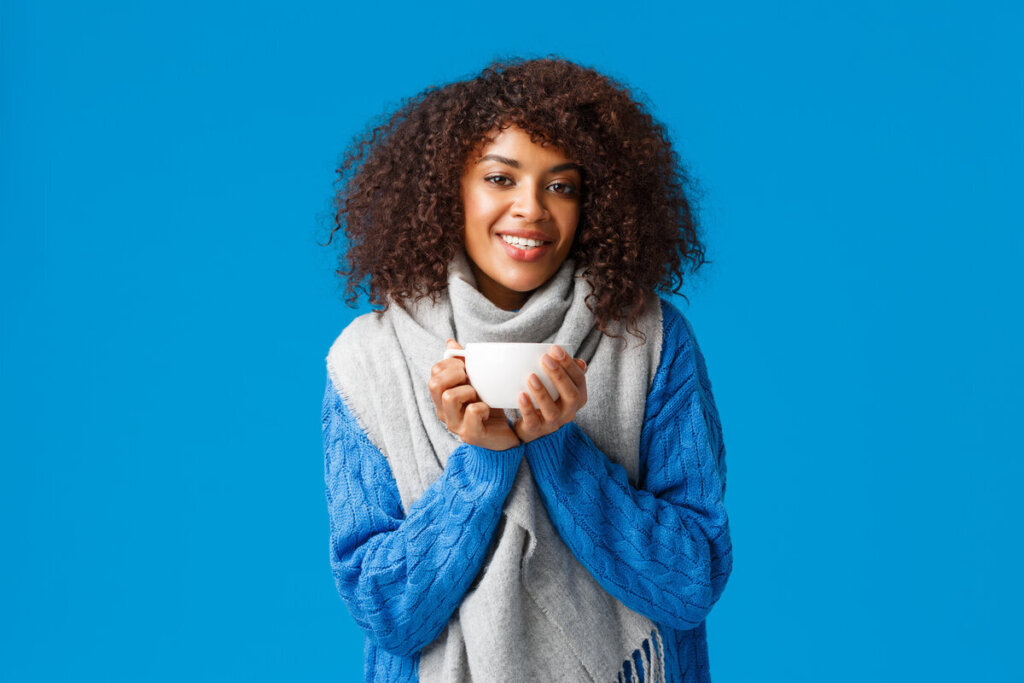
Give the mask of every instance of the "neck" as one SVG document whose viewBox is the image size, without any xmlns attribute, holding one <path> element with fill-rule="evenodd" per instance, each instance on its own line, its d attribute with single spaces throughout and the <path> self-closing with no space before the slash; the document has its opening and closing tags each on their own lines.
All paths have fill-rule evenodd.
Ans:
<svg viewBox="0 0 1024 683">
<path fill-rule="evenodd" d="M 529 298 L 532 292 L 519 292 L 500 285 L 488 276 L 470 260 L 469 265 L 476 281 L 477 289 L 490 301 L 499 308 L 506 311 L 518 311 Z"/>
</svg>

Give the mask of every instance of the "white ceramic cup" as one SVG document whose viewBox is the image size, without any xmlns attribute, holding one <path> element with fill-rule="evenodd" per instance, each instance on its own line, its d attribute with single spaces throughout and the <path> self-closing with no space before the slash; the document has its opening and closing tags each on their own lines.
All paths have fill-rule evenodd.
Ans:
<svg viewBox="0 0 1024 683">
<path fill-rule="evenodd" d="M 530 374 L 535 373 L 554 400 L 558 400 L 559 395 L 557 389 L 548 377 L 541 360 L 542 356 L 554 345 L 550 343 L 490 343 L 479 342 L 466 344 L 464 349 L 446 349 L 444 358 L 464 357 L 469 382 L 483 402 L 492 408 L 518 408 L 518 397 L 521 392 L 526 392 L 535 408 L 539 408 L 534 400 L 527 383 Z"/>
</svg>

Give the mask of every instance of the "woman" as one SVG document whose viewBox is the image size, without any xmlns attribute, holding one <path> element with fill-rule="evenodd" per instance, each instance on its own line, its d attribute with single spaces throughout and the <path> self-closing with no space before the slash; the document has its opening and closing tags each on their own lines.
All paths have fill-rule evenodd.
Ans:
<svg viewBox="0 0 1024 683">
<path fill-rule="evenodd" d="M 721 429 L 704 361 L 689 323 L 671 303 L 655 294 L 705 262 L 686 176 L 662 129 L 622 86 L 591 69 L 560 59 L 496 62 L 472 79 L 424 91 L 355 142 L 341 164 L 336 223 L 350 243 L 338 274 L 348 278 L 349 303 L 367 277 L 370 302 L 385 307 L 355 319 L 330 347 L 323 413 L 326 491 L 331 521 L 330 558 L 337 589 L 365 635 L 365 680 L 481 681 L 584 680 L 709 681 L 705 618 L 724 588 L 731 569 L 731 545 L 724 501 L 726 469 Z M 438 360 L 461 341 L 551 342 L 545 371 L 560 392 L 557 401 L 533 382 L 515 410 L 492 409 L 478 399 L 460 358 Z"/>
</svg>

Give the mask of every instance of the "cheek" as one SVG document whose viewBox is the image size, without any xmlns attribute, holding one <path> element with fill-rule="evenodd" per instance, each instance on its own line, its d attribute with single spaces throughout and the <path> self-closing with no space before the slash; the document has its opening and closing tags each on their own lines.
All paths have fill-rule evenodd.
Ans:
<svg viewBox="0 0 1024 683">
<path fill-rule="evenodd" d="M 565 234 L 573 234 L 577 228 L 581 213 L 579 205 L 566 206 L 558 213 L 557 218 L 560 230 Z"/>
<path fill-rule="evenodd" d="M 499 202 L 487 193 L 475 193 L 471 191 L 464 194 L 463 203 L 465 216 L 467 224 L 488 224 L 501 215 L 502 208 Z"/>
</svg>

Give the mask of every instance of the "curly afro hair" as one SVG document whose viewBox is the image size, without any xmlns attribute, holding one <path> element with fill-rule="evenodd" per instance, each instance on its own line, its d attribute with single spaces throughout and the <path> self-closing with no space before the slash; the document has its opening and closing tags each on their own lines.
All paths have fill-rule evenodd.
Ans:
<svg viewBox="0 0 1024 683">
<path fill-rule="evenodd" d="M 557 57 L 525 60 L 517 58 L 493 61 L 475 78 L 425 89 L 355 138 L 347 149 L 337 170 L 333 234 L 343 229 L 349 249 L 339 256 L 337 275 L 347 282 L 347 304 L 355 305 L 359 289 L 368 277 L 369 302 L 387 309 L 391 302 L 437 296 L 447 285 L 447 265 L 463 246 L 464 220 L 459 181 L 469 155 L 496 131 L 514 125 L 530 134 L 533 141 L 553 145 L 583 167 L 581 215 L 569 256 L 593 288 L 586 302 L 603 334 L 619 338 L 607 328 L 612 321 L 623 321 L 632 332 L 648 291 L 680 292 L 686 267 L 693 273 L 707 261 L 698 232 L 694 182 L 673 151 L 666 131 L 623 85 L 594 70 Z"/>
</svg>

